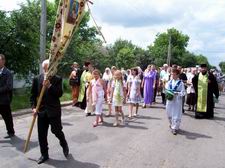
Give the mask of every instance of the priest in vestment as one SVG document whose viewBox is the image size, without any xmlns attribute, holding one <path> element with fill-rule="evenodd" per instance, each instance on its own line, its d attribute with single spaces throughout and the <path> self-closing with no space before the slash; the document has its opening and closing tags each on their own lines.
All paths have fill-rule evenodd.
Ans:
<svg viewBox="0 0 225 168">
<path fill-rule="evenodd" d="M 201 64 L 200 73 L 195 76 L 192 80 L 193 85 L 196 93 L 196 105 L 195 118 L 199 119 L 202 118 L 207 118 L 207 119 L 215 117 L 214 116 L 214 99 L 218 99 L 219 95 L 218 85 L 216 80 L 213 74 L 209 73 L 206 64 Z"/>
</svg>

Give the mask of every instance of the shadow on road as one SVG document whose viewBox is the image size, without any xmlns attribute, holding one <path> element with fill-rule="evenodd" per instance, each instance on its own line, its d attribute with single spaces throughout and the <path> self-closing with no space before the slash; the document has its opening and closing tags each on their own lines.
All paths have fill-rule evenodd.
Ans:
<svg viewBox="0 0 225 168">
<path fill-rule="evenodd" d="M 215 109 L 219 109 L 224 110 L 225 108 L 225 107 L 220 107 L 216 106 Z"/>
<path fill-rule="evenodd" d="M 151 106 L 150 109 L 152 108 L 155 109 L 153 108 L 162 109 L 166 109 L 166 107 L 162 105 L 155 105 L 155 104 Z"/>
<path fill-rule="evenodd" d="M 62 122 L 62 125 L 65 126 L 73 126 L 73 124 L 66 122 Z"/>
<path fill-rule="evenodd" d="M 96 164 L 85 162 L 76 161 L 72 155 L 70 154 L 67 159 L 68 160 L 60 160 L 50 159 L 43 164 L 45 164 L 50 165 L 56 168 L 100 168 L 100 166 Z"/>
<path fill-rule="evenodd" d="M 21 152 L 23 152 L 24 148 L 24 145 L 26 140 L 22 139 L 17 136 L 15 136 L 10 139 L 4 140 L 0 140 L 0 143 L 11 144 L 11 146 L 7 145 L 3 146 L 5 145 L 1 145 L 1 147 L 15 147 L 16 149 L 17 150 Z M 38 146 L 38 142 L 34 142 L 30 141 L 28 150 L 34 148 Z"/>
<path fill-rule="evenodd" d="M 128 123 L 132 123 L 129 121 L 124 124 L 126 125 L 123 125 L 121 124 L 116 127 L 113 126 L 113 123 L 103 122 L 105 123 L 101 126 L 109 127 L 120 128 L 126 128 L 137 129 L 141 129 L 145 130 L 149 129 L 146 127 L 135 125 L 131 125 Z"/>
<path fill-rule="evenodd" d="M 195 118 L 195 113 L 191 111 L 184 111 L 186 112 L 182 114 L 188 116 L 190 116 L 188 117 Z"/>
<path fill-rule="evenodd" d="M 188 131 L 182 130 L 181 131 L 180 129 L 179 134 L 184 136 L 188 139 L 195 140 L 199 138 L 209 138 L 209 139 L 213 137 L 202 134 Z"/>
<path fill-rule="evenodd" d="M 225 121 L 225 118 L 216 116 L 215 115 L 214 120 L 221 121 Z"/>
<path fill-rule="evenodd" d="M 153 117 L 140 115 L 136 117 L 139 119 L 143 119 L 150 120 L 163 120 L 160 118 Z"/>
<path fill-rule="evenodd" d="M 146 127 L 134 125 L 126 124 L 128 125 L 124 126 L 132 129 L 138 129 L 147 130 L 149 128 Z"/>
</svg>

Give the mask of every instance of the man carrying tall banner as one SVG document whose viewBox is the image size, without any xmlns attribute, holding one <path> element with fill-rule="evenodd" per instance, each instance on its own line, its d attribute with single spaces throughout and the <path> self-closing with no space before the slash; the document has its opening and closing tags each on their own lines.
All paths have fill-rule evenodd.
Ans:
<svg viewBox="0 0 225 168">
<path fill-rule="evenodd" d="M 56 136 L 59 140 L 63 150 L 64 155 L 67 157 L 69 153 L 69 149 L 64 135 L 62 131 L 61 118 L 61 108 L 59 98 L 62 94 L 62 79 L 56 76 L 58 64 L 63 57 L 70 42 L 74 33 L 75 33 L 84 15 L 86 0 L 60 0 L 55 24 L 53 33 L 52 38 L 50 50 L 49 61 L 43 63 L 43 68 L 45 73 L 40 75 L 34 79 L 32 89 L 32 95 L 31 99 L 32 109 L 34 115 L 24 149 L 26 153 L 36 118 L 38 115 L 38 134 L 41 151 L 42 155 L 38 161 L 38 165 L 48 160 L 48 152 L 47 133 L 50 124 L 51 126 L 51 130 Z"/>
<path fill-rule="evenodd" d="M 38 76 L 34 78 L 31 91 L 31 99 L 30 97 L 31 102 L 33 115 L 38 115 L 38 136 L 40 148 L 41 156 L 37 162 L 39 165 L 49 159 L 48 148 L 48 143 L 47 139 L 48 131 L 49 126 L 51 126 L 51 131 L 59 140 L 61 146 L 62 146 L 65 157 L 67 157 L 69 153 L 69 150 L 68 145 L 63 132 L 62 130 L 61 113 L 60 97 L 61 97 L 63 93 L 62 88 L 62 78 L 56 75 L 52 76 L 49 80 L 44 78 L 46 72 L 48 71 L 49 61 L 50 60 L 46 60 L 42 63 L 42 67 L 44 71 L 44 73 L 39 75 Z M 46 90 L 42 99 L 38 114 L 36 109 L 37 103 L 37 99 L 40 95 L 41 89 L 44 85 L 46 88 Z"/>
<path fill-rule="evenodd" d="M 202 118 L 208 118 L 206 119 L 213 118 L 214 116 L 214 96 L 217 100 L 219 96 L 218 84 L 213 74 L 209 73 L 207 70 L 207 65 L 205 64 L 201 64 L 201 66 L 200 73 L 195 76 L 192 80 L 193 85 L 196 93 L 196 107 L 195 118 L 199 119 Z"/>
</svg>

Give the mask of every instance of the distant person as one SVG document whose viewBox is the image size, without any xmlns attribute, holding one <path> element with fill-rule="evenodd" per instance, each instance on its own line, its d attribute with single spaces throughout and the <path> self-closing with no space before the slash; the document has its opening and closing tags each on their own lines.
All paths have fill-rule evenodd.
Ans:
<svg viewBox="0 0 225 168">
<path fill-rule="evenodd" d="M 156 103 L 156 98 L 159 88 L 159 79 L 160 77 L 159 72 L 156 68 L 155 72 L 156 70 L 156 79 L 154 91 L 154 95 L 153 102 Z"/>
<path fill-rule="evenodd" d="M 187 75 L 187 97 L 186 104 L 188 105 L 188 109 L 190 112 L 190 110 L 194 111 L 196 100 L 195 102 L 196 96 L 195 92 L 192 82 L 192 80 L 196 73 L 196 69 L 194 67 L 193 69 L 192 67 L 191 72 L 190 71 Z"/>
<path fill-rule="evenodd" d="M 165 91 L 165 87 L 166 83 L 170 80 L 170 66 L 169 68 L 167 64 L 164 64 L 160 73 L 160 80 L 161 92 L 162 102 L 165 106 L 166 104 Z"/>
<path fill-rule="evenodd" d="M 78 100 L 78 104 L 77 104 L 81 109 L 85 110 L 87 106 L 86 98 L 87 94 L 86 96 L 87 93 L 86 92 L 90 81 L 87 81 L 87 77 L 91 76 L 91 72 L 89 70 L 90 68 L 88 67 L 92 66 L 89 64 L 92 64 L 88 61 L 87 60 L 84 64 L 83 69 L 82 76 L 81 74 L 80 81 L 79 93 Z M 92 114 L 89 113 L 85 115 L 87 115 L 87 116 Z M 89 80 L 91 80 L 90 78 Z"/>
<path fill-rule="evenodd" d="M 78 63 L 74 62 L 72 66 L 72 71 L 69 78 L 69 84 L 71 85 L 72 91 L 72 96 L 73 104 L 71 105 L 75 106 L 78 101 L 79 91 L 80 82 L 81 72 L 79 68 L 79 67 Z"/>
<path fill-rule="evenodd" d="M 182 80 L 183 84 L 184 82 L 185 90 L 187 88 L 187 84 L 186 86 L 187 82 L 187 77 L 185 73 L 184 74 L 184 69 L 180 66 L 177 67 L 177 68 L 180 72 L 179 79 Z M 182 108 L 183 114 L 185 112 L 184 108 L 185 98 L 185 94 L 183 97 Z"/>
<path fill-rule="evenodd" d="M 47 73 L 48 70 L 49 60 L 45 60 L 42 64 L 42 69 L 43 67 L 44 72 L 33 79 L 33 82 L 31 92 L 31 98 L 30 98 L 32 109 L 33 115 L 37 115 L 38 117 L 37 127 L 38 129 L 38 136 L 40 148 L 41 156 L 36 163 L 40 164 L 44 162 L 49 159 L 48 147 L 48 143 L 47 139 L 49 126 L 51 126 L 51 131 L 59 140 L 59 142 L 63 149 L 64 156 L 67 157 L 69 153 L 69 150 L 68 145 L 63 132 L 62 129 L 63 129 L 61 119 L 61 110 L 60 99 L 59 99 L 62 95 L 63 94 L 62 85 L 62 78 L 56 75 L 52 76 L 49 80 L 46 80 L 45 77 L 44 73 Z M 37 101 L 41 91 L 42 86 L 46 86 L 46 90 L 42 99 L 40 107 L 37 112 L 36 105 L 37 107 Z"/>
<path fill-rule="evenodd" d="M 5 65 L 6 60 L 4 55 L 2 54 L 0 54 L 0 113 L 5 123 L 8 135 L 3 138 L 9 138 L 13 137 L 15 133 L 14 128 L 13 121 L 10 104 L 11 104 L 12 99 L 13 83 L 13 76 L 9 70 L 9 69 L 6 68 Z"/>
<path fill-rule="evenodd" d="M 89 62 L 88 66 L 88 70 L 85 75 L 85 79 L 84 79 L 85 81 L 85 85 L 87 90 L 91 85 L 91 81 L 93 78 L 92 73 L 94 69 L 94 68 L 90 62 Z M 86 105 L 85 112 L 86 116 L 91 116 L 92 113 L 94 109 L 93 110 L 92 102 L 93 104 L 92 99 L 92 95 L 90 94 L 91 95 L 86 95 L 86 101 L 87 107 Z"/>
<path fill-rule="evenodd" d="M 132 76 L 133 76 L 131 80 L 129 81 L 128 86 L 128 91 L 127 95 L 129 106 L 129 113 L 128 118 L 131 119 L 132 119 L 133 116 L 137 116 L 138 115 L 138 111 L 139 103 L 141 103 L 141 89 L 140 91 L 141 85 L 141 79 L 139 77 L 138 73 L 138 69 L 136 68 L 132 68 L 131 71 Z M 137 108 L 136 109 L 134 113 L 133 112 L 133 107 Z"/>
<path fill-rule="evenodd" d="M 108 117 L 112 115 L 112 105 L 110 101 L 110 97 L 111 93 L 110 94 L 112 81 L 113 80 L 113 76 L 111 72 L 110 68 L 107 67 L 105 70 L 105 71 L 102 78 L 105 82 L 106 90 L 106 97 L 107 95 L 106 99 L 107 97 L 108 111 L 109 109 L 108 114 L 105 115 Z"/>
<path fill-rule="evenodd" d="M 144 76 L 142 83 L 142 87 L 144 88 L 144 101 L 143 108 L 146 108 L 147 103 L 148 104 L 152 105 L 152 104 L 154 97 L 154 91 L 156 84 L 156 76 L 155 65 L 148 65 L 147 69 L 145 71 L 143 76 Z"/>
<path fill-rule="evenodd" d="M 199 119 L 204 118 L 211 119 L 209 118 L 214 118 L 214 96 L 217 100 L 219 96 L 219 93 L 218 84 L 213 74 L 209 73 L 206 64 L 201 64 L 200 69 L 200 73 L 195 76 L 192 80 L 193 85 L 195 90 L 196 96 L 196 105 L 195 118 Z"/>
</svg>

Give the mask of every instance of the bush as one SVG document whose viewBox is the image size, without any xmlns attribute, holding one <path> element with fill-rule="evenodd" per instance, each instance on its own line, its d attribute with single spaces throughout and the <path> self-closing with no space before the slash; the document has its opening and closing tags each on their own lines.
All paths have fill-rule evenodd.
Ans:
<svg viewBox="0 0 225 168">
<path fill-rule="evenodd" d="M 13 91 L 13 99 L 11 105 L 12 111 L 15 111 L 21 109 L 30 108 L 30 94 L 31 88 L 29 87 L 25 88 L 15 89 Z M 59 99 L 62 101 L 68 101 L 72 99 L 71 92 L 71 87 L 70 87 L 68 79 L 64 79 L 63 82 L 63 92 L 64 90 L 63 96 Z"/>
<path fill-rule="evenodd" d="M 63 91 L 66 92 L 71 92 L 71 86 L 69 84 L 69 79 L 63 79 Z"/>
</svg>

